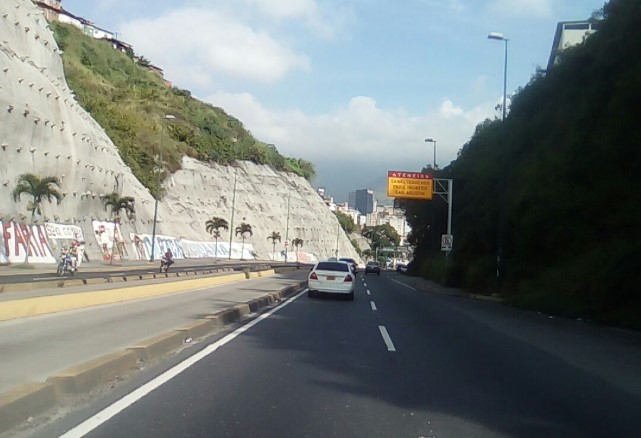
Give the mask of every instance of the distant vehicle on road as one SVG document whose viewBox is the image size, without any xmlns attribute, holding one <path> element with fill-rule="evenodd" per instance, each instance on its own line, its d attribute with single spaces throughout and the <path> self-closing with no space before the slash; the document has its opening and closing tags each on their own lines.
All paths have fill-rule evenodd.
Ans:
<svg viewBox="0 0 641 438">
<path fill-rule="evenodd" d="M 354 300 L 354 290 L 355 276 L 348 262 L 342 261 L 332 261 L 328 260 L 319 262 L 313 267 L 308 276 L 308 295 L 311 299 L 319 293 L 323 293 L 336 294 L 345 296 L 350 300 Z"/>
<path fill-rule="evenodd" d="M 402 273 L 406 273 L 407 271 L 407 265 L 405 264 L 397 264 L 396 269 L 397 272 Z"/>
<path fill-rule="evenodd" d="M 357 272 L 357 262 L 352 258 L 340 258 L 339 261 L 344 261 L 348 263 L 349 263 L 352 268 L 354 274 L 358 273 Z"/>
<path fill-rule="evenodd" d="M 379 275 L 381 271 L 379 263 L 375 261 L 369 261 L 366 266 L 365 269 L 365 274 L 371 273 Z"/>
</svg>

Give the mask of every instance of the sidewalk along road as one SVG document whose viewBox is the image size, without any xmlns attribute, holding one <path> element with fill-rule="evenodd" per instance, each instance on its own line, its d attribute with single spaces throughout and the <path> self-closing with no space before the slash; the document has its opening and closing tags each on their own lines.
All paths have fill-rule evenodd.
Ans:
<svg viewBox="0 0 641 438">
<path fill-rule="evenodd" d="M 14 425 L 50 405 L 61 394 L 85 392 L 108 379 L 121 374 L 146 361 L 189 343 L 232 321 L 281 299 L 285 290 L 290 294 L 304 286 L 307 271 L 291 271 L 276 275 L 272 271 L 269 276 L 249 279 L 241 277 L 231 284 L 192 287 L 179 293 L 172 293 L 55 313 L 0 322 L 0 349 L 3 353 L 3 359 L 0 363 L 0 403 L 0 423 L 11 420 Z M 148 284 L 147 289 L 158 290 L 159 284 Z M 12 418 L 24 414 L 24 419 Z"/>
</svg>

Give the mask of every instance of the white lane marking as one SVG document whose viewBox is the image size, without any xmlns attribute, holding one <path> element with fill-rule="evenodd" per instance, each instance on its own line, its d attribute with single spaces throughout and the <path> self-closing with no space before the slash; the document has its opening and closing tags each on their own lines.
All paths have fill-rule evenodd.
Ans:
<svg viewBox="0 0 641 438">
<path fill-rule="evenodd" d="M 60 280 L 64 279 L 64 277 L 58 276 L 49 276 L 51 277 L 47 277 L 33 278 L 32 279 L 34 282 L 48 280 Z"/>
<path fill-rule="evenodd" d="M 365 283 L 363 283 L 365 287 L 367 287 L 367 283 L 363 282 Z"/>
<path fill-rule="evenodd" d="M 377 309 L 376 305 L 374 301 L 370 301 L 370 304 L 372 311 L 377 311 Z"/>
<path fill-rule="evenodd" d="M 398 281 L 392 279 L 392 281 L 398 284 L 415 291 L 418 290 L 413 287 Z"/>
<path fill-rule="evenodd" d="M 388 351 L 393 352 L 391 351 L 396 351 L 395 347 L 385 327 L 386 326 L 378 326 L 380 332 L 387 347 Z"/>
<path fill-rule="evenodd" d="M 366 292 L 368 296 L 371 296 L 371 293 L 369 289 L 367 289 Z"/>
<path fill-rule="evenodd" d="M 289 299 L 277 307 L 259 316 L 254 320 L 241 327 L 212 344 L 160 375 L 135 390 L 101 411 L 65 433 L 59 438 L 76 438 L 82 437 L 89 433 L 125 409 L 138 401 L 176 376 L 234 339 L 241 334 L 289 304 L 305 293 L 308 289 L 304 289 L 303 291 Z"/>
</svg>

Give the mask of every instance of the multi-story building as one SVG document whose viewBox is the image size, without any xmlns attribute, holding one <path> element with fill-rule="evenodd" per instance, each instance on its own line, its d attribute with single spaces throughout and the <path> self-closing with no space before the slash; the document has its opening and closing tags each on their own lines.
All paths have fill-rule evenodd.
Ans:
<svg viewBox="0 0 641 438">
<path fill-rule="evenodd" d="M 601 20 L 588 19 L 590 20 L 571 21 L 558 22 L 553 42 L 552 48 L 547 67 L 548 71 L 554 67 L 559 61 L 559 56 L 561 52 L 567 48 L 581 43 L 592 34 L 597 31 L 601 23 Z"/>
<path fill-rule="evenodd" d="M 375 203 L 373 190 L 369 189 L 360 189 L 350 193 L 349 196 L 349 204 L 351 205 L 363 215 L 371 214 L 374 210 Z"/>
</svg>

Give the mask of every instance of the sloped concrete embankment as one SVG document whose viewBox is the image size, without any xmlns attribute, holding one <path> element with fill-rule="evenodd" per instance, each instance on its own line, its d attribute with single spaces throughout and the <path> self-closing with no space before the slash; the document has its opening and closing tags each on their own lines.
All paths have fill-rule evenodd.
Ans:
<svg viewBox="0 0 641 438">
<path fill-rule="evenodd" d="M 71 397 L 86 393 L 104 384 L 141 369 L 141 365 L 159 359 L 184 347 L 186 339 L 197 340 L 215 332 L 234 322 L 241 320 L 248 315 L 275 304 L 291 296 L 306 286 L 305 281 L 292 284 L 277 291 L 267 292 L 263 296 L 244 303 L 235 305 L 207 316 L 192 323 L 136 343 L 122 351 L 111 352 L 56 373 L 48 377 L 44 383 L 26 383 L 0 395 L 0 433 L 5 432 L 58 405 Z M 79 298 L 85 307 L 95 305 L 124 300 L 122 294 L 126 289 L 127 299 L 136 299 L 149 296 L 180 292 L 195 288 L 244 280 L 250 277 L 243 273 L 163 284 L 144 285 L 131 288 L 107 291 L 103 294 L 91 292 L 92 298 L 88 296 L 78 297 L 81 293 L 73 294 L 74 299 Z M 51 311 L 59 311 L 78 307 L 65 299 L 61 306 L 47 299 L 46 304 L 32 305 L 32 309 L 47 309 Z M 256 272 L 252 277 L 264 277 L 275 275 L 273 270 Z M 65 296 L 57 295 L 54 299 L 59 300 Z M 31 306 L 24 306 L 23 311 Z"/>
</svg>

